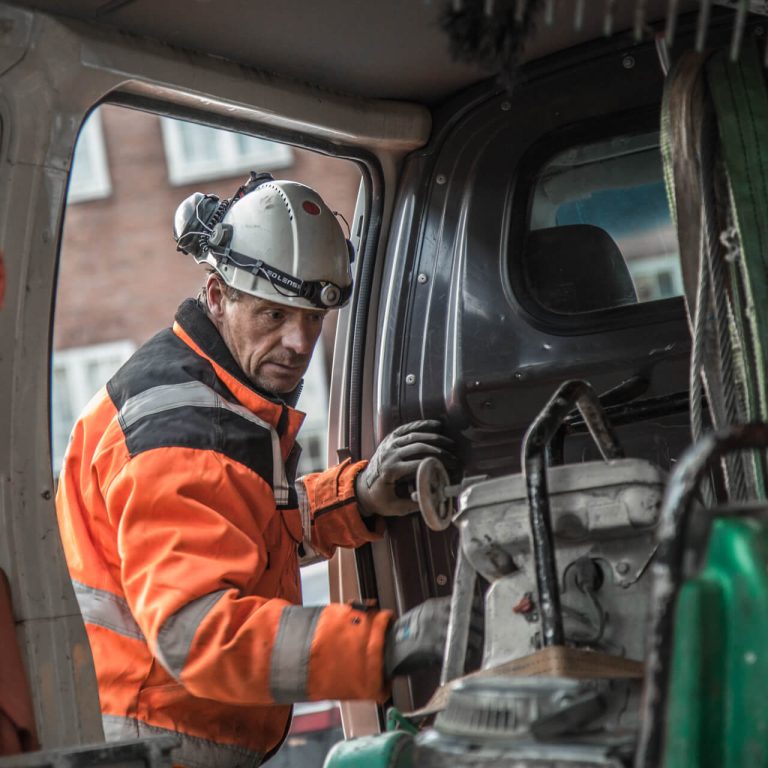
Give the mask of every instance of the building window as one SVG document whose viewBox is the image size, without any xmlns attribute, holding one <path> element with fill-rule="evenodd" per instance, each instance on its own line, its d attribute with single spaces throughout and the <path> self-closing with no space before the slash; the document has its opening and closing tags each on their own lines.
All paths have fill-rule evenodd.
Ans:
<svg viewBox="0 0 768 768">
<path fill-rule="evenodd" d="M 680 269 L 680 258 L 675 254 L 639 259 L 634 262 L 630 261 L 629 264 L 639 301 L 650 301 L 679 295 L 683 293 L 682 275 Z"/>
<path fill-rule="evenodd" d="M 302 392 L 297 404 L 298 408 L 307 414 L 298 437 L 302 450 L 296 474 L 300 476 L 311 472 L 327 469 L 328 401 L 328 382 L 322 349 L 318 349 L 313 356 L 304 378 Z"/>
<path fill-rule="evenodd" d="M 96 108 L 87 118 L 79 134 L 73 158 L 68 190 L 67 203 L 76 203 L 105 198 L 111 194 L 111 183 L 104 140 L 100 109 Z"/>
<path fill-rule="evenodd" d="M 293 163 L 292 149 L 285 145 L 233 132 L 169 118 L 162 118 L 161 123 L 170 183 L 179 185 L 237 175 L 251 170 L 268 171 L 288 167 Z"/>
<path fill-rule="evenodd" d="M 135 350 L 133 342 L 126 340 L 53 352 L 52 361 L 51 402 L 52 460 L 54 474 L 58 474 L 74 423 L 90 400 Z"/>
</svg>

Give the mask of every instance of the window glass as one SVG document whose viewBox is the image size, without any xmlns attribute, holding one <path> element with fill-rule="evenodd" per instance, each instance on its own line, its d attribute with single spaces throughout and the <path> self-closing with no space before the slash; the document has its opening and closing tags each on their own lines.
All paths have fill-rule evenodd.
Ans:
<svg viewBox="0 0 768 768">
<path fill-rule="evenodd" d="M 583 312 L 680 295 L 682 291 L 676 236 L 667 201 L 657 132 L 639 135 L 621 136 L 570 148 L 551 157 L 539 171 L 535 184 L 523 260 L 527 285 L 533 296 L 546 308 L 561 313 Z"/>
<path fill-rule="evenodd" d="M 111 193 L 111 183 L 105 147 L 101 115 L 101 108 L 97 108 L 89 116 L 81 129 L 73 159 L 68 192 L 68 203 L 79 203 L 108 197 Z"/>
</svg>

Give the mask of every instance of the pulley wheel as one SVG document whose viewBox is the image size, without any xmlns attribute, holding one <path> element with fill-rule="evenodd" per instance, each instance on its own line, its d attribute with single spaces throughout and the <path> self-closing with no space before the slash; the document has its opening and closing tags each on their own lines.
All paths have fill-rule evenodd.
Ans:
<svg viewBox="0 0 768 768">
<path fill-rule="evenodd" d="M 416 495 L 421 513 L 426 524 L 431 530 L 440 531 L 447 529 L 451 523 L 453 507 L 450 497 L 445 495 L 445 490 L 450 481 L 448 474 L 443 464 L 435 458 L 425 458 L 419 465 L 416 476 Z"/>
</svg>

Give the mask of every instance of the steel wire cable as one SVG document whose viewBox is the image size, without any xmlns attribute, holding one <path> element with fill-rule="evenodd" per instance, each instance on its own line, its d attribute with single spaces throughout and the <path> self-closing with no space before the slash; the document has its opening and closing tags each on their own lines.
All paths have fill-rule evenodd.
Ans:
<svg viewBox="0 0 768 768">
<path fill-rule="evenodd" d="M 708 282 L 711 305 L 714 310 L 714 327 L 718 351 L 717 372 L 723 400 L 722 407 L 725 424 L 714 424 L 718 428 L 745 422 L 745 414 L 740 411 L 736 383 L 734 378 L 735 370 L 729 327 L 729 312 L 725 270 L 720 250 L 719 230 L 716 214 L 714 179 L 715 148 L 713 119 L 705 119 L 701 136 L 700 159 L 700 183 L 702 206 L 702 247 L 707 261 L 709 276 Z M 739 456 L 729 455 L 724 460 L 726 487 L 731 499 L 745 500 L 749 497 L 744 462 Z M 713 420 L 717 419 L 718 408 L 713 407 Z"/>
</svg>

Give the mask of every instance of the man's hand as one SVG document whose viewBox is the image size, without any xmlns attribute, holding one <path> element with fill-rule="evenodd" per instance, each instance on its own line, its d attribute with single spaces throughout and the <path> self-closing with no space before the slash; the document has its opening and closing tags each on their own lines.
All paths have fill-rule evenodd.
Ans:
<svg viewBox="0 0 768 768">
<path fill-rule="evenodd" d="M 387 679 L 397 676 L 411 674 L 422 669 L 442 662 L 445 651 L 448 624 L 450 613 L 450 597 L 429 599 L 404 614 L 392 624 L 386 636 L 384 652 L 384 671 Z M 482 643 L 482 603 L 478 600 L 473 603 L 473 608 L 468 641 L 468 651 L 478 653 Z"/>
<path fill-rule="evenodd" d="M 375 514 L 383 516 L 404 516 L 418 510 L 418 504 L 411 499 L 407 489 L 408 481 L 413 481 L 421 459 L 434 457 L 441 461 L 449 471 L 456 466 L 456 459 L 452 452 L 454 445 L 453 441 L 440 433 L 441 426 L 438 420 L 418 420 L 397 427 L 381 442 L 365 470 L 358 475 L 355 486 L 359 509 L 364 516 Z"/>
</svg>

